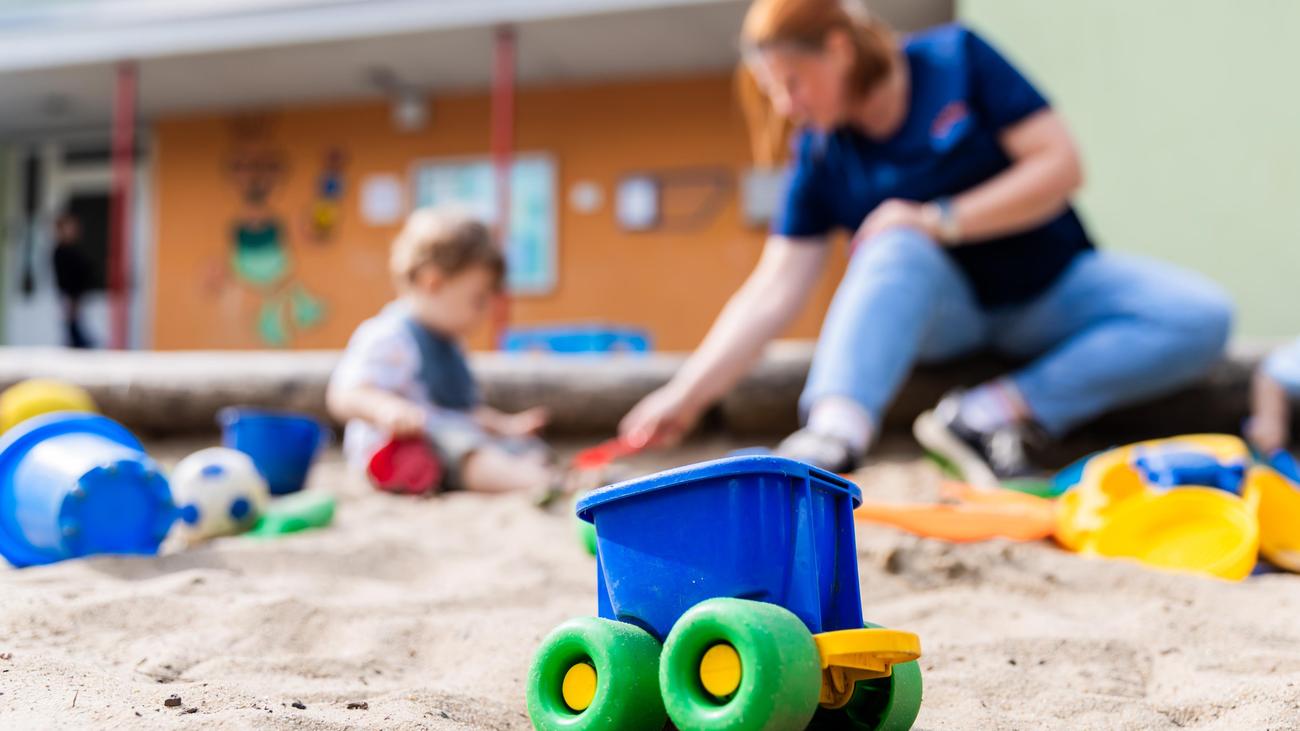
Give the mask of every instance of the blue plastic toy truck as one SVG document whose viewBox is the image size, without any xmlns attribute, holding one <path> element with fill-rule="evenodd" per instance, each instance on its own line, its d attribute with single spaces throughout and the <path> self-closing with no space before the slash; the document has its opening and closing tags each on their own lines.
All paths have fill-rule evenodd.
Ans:
<svg viewBox="0 0 1300 731">
<path fill-rule="evenodd" d="M 856 485 L 797 461 L 771 456 L 738 456 L 677 469 L 603 488 L 578 501 L 578 516 L 596 525 L 599 616 L 569 620 L 546 637 L 538 650 L 528 679 L 528 711 L 536 729 L 660 731 L 669 719 L 680 731 L 797 731 L 805 728 L 885 731 L 911 728 L 921 705 L 920 647 L 917 635 L 865 625 L 861 612 L 853 508 L 862 501 Z"/>
</svg>

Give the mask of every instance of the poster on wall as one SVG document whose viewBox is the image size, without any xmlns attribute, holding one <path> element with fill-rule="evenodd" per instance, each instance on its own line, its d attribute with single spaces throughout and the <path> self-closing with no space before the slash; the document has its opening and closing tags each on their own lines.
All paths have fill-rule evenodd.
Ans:
<svg viewBox="0 0 1300 731">
<path fill-rule="evenodd" d="M 506 255 L 508 263 L 508 287 L 513 294 L 546 294 L 556 287 L 556 172 L 554 160 L 543 154 L 516 155 L 511 172 L 510 217 Z M 453 159 L 421 161 L 415 165 L 413 202 L 415 206 L 455 205 L 488 222 L 496 221 L 498 201 L 494 168 L 488 158 L 457 158 Z"/>
<path fill-rule="evenodd" d="M 231 146 L 225 161 L 225 176 L 238 194 L 239 206 L 231 212 L 226 259 L 209 267 L 208 286 L 214 292 L 227 291 L 233 281 L 258 297 L 258 313 L 250 325 L 263 345 L 277 348 L 293 346 L 300 336 L 320 327 L 328 314 L 322 294 L 301 280 L 296 269 L 302 255 L 315 256 L 318 252 L 294 246 L 295 229 L 280 196 L 289 178 L 288 154 L 274 133 L 270 119 L 258 116 L 237 119 L 231 126 Z M 337 199 L 343 189 L 341 168 L 345 155 L 333 147 L 325 153 L 322 177 L 335 181 L 318 197 L 308 212 L 306 229 L 311 240 L 326 244 L 333 235 L 337 217 Z"/>
</svg>

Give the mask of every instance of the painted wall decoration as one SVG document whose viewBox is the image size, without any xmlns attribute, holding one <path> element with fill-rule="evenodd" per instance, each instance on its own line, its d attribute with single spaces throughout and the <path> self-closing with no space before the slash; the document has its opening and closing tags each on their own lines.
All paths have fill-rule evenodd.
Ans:
<svg viewBox="0 0 1300 731">
<path fill-rule="evenodd" d="M 232 126 L 232 149 L 227 162 L 227 177 L 239 194 L 240 207 L 230 225 L 229 273 L 239 283 L 256 293 L 261 299 L 253 326 L 262 343 L 273 348 L 290 346 L 295 333 L 316 327 L 326 315 L 322 301 L 294 277 L 293 258 L 288 228 L 273 203 L 273 195 L 284 184 L 289 173 L 285 154 L 272 140 L 269 121 L 262 117 L 237 120 Z"/>
<path fill-rule="evenodd" d="M 599 320 L 632 324 L 650 331 L 659 350 L 693 348 L 760 256 L 765 231 L 745 224 L 735 187 L 751 156 L 742 116 L 735 110 L 730 74 L 703 77 L 520 89 L 517 140 L 521 150 L 549 156 L 555 176 L 554 233 L 542 222 L 531 250 L 538 254 L 532 276 L 520 277 L 524 267 L 514 255 L 515 279 L 552 289 L 511 299 L 511 325 L 522 326 Z M 484 125 L 491 109 L 488 93 L 442 94 L 437 114 L 423 130 L 403 134 L 392 127 L 388 102 L 367 100 L 288 105 L 263 113 L 273 124 L 260 144 L 277 153 L 281 177 L 262 210 L 282 223 L 289 282 L 298 282 L 325 304 L 324 317 L 311 328 L 288 328 L 290 348 L 342 348 L 359 323 L 379 311 L 394 295 L 386 261 L 404 214 L 416 203 L 416 173 L 429 164 L 461 165 L 490 159 Z M 266 347 L 255 326 L 268 292 L 236 278 L 231 262 L 235 219 L 247 208 L 228 168 L 237 144 L 231 125 L 240 114 L 224 110 L 160 117 L 154 121 L 152 222 L 156 222 L 150 321 L 153 346 L 163 350 Z M 718 215 L 694 217 L 710 196 L 711 184 L 667 186 L 661 200 L 664 226 L 649 232 L 624 232 L 615 218 L 616 184 L 631 172 L 657 173 L 710 167 L 725 170 L 732 187 Z M 327 153 L 337 147 L 344 152 L 342 212 L 330 244 L 316 244 L 305 229 Z M 815 337 L 847 255 L 837 247 L 810 303 L 785 336 Z M 603 204 L 584 214 L 569 207 L 569 190 L 583 180 L 603 189 Z M 468 342 L 473 349 L 495 346 L 486 327 Z M 367 202 L 367 184 L 376 178 L 379 184 Z"/>
<path fill-rule="evenodd" d="M 616 214 L 619 225 L 627 232 L 667 231 L 671 232 L 698 231 L 709 227 L 723 214 L 731 200 L 733 188 L 732 172 L 727 168 L 712 166 L 667 169 L 629 174 L 619 180 L 616 191 Z"/>
<path fill-rule="evenodd" d="M 542 294 L 550 292 L 556 287 L 556 216 L 556 168 L 552 159 L 543 155 L 527 154 L 516 157 L 511 171 L 510 220 L 506 253 L 508 264 L 508 286 L 513 294 Z M 488 158 L 457 159 L 424 161 L 417 165 L 414 177 L 414 202 L 417 207 L 437 205 L 457 205 L 488 222 L 496 221 L 498 203 L 495 172 Z"/>
<path fill-rule="evenodd" d="M 332 148 L 325 153 L 321 169 L 317 176 L 315 198 L 310 207 L 307 223 L 308 236 L 317 243 L 325 244 L 333 240 L 340 220 L 345 183 L 344 170 L 347 161 L 345 153 L 340 148 Z"/>
</svg>

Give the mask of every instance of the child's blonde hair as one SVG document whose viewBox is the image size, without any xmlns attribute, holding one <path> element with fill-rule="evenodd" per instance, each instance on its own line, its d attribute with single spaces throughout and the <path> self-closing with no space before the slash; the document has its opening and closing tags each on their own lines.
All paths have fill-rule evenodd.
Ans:
<svg viewBox="0 0 1300 731">
<path fill-rule="evenodd" d="M 413 212 L 392 244 L 390 259 L 390 272 L 398 292 L 408 290 L 421 268 L 431 265 L 444 275 L 450 277 L 477 266 L 485 267 L 492 273 L 496 287 L 501 288 L 505 273 L 505 260 L 486 225 L 462 211 L 448 208 L 423 208 Z"/>
</svg>

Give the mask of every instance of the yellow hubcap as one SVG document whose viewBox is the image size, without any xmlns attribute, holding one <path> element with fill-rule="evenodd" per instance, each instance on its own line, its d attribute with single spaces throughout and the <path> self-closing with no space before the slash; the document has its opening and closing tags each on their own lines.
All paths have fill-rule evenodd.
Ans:
<svg viewBox="0 0 1300 731">
<path fill-rule="evenodd" d="M 595 669 L 584 661 L 573 666 L 567 671 L 562 683 L 562 695 L 567 706 L 575 712 L 585 711 L 592 703 L 596 694 L 597 678 Z"/>
<path fill-rule="evenodd" d="M 701 683 L 708 692 L 715 697 L 720 698 L 732 695 L 739 688 L 742 675 L 742 667 L 740 658 L 735 648 L 728 644 L 718 644 L 708 649 L 701 661 L 699 670 Z"/>
</svg>

